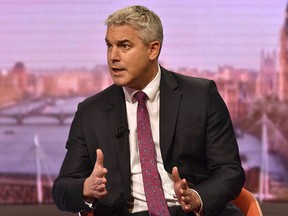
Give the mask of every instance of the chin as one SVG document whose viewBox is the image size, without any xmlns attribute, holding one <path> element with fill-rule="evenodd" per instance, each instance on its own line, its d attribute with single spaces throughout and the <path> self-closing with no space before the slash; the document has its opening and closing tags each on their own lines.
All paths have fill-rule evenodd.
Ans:
<svg viewBox="0 0 288 216">
<path fill-rule="evenodd" d="M 118 79 L 113 79 L 114 84 L 120 86 L 125 86 L 126 83 Z"/>
</svg>

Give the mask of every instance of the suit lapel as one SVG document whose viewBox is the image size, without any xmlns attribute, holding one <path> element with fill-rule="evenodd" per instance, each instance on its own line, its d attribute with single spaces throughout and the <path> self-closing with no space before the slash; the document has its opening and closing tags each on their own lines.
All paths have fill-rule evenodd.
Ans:
<svg viewBox="0 0 288 216">
<path fill-rule="evenodd" d="M 170 166 L 172 163 L 171 155 L 169 155 L 169 150 L 171 146 L 176 124 L 177 119 L 177 115 L 180 103 L 181 94 L 175 90 L 178 86 L 174 78 L 171 73 L 161 67 L 162 74 L 161 72 L 160 96 L 160 144 L 161 152 L 164 164 L 166 171 L 171 172 L 172 167 Z"/>
<path fill-rule="evenodd" d="M 108 123 L 111 127 L 110 129 L 112 134 L 113 134 L 111 139 L 112 139 L 116 146 L 115 146 L 117 157 L 118 158 L 115 158 L 121 166 L 123 172 L 123 176 L 130 176 L 130 162 L 129 139 L 129 135 L 128 137 L 129 132 L 124 132 L 122 136 L 117 138 L 116 135 L 116 130 L 121 126 L 128 128 L 125 100 L 123 92 L 121 87 L 117 86 L 115 86 L 115 91 L 112 92 L 112 97 L 110 97 L 111 99 L 110 104 L 107 108 L 106 111 L 108 122 Z"/>
</svg>

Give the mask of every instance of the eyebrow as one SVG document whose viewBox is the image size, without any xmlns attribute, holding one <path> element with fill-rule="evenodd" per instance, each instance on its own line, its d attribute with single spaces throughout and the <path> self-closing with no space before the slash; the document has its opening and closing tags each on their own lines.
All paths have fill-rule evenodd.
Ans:
<svg viewBox="0 0 288 216">
<path fill-rule="evenodd" d="M 117 40 L 116 44 L 119 44 L 128 43 L 126 42 L 131 43 L 131 41 L 127 39 L 122 39 L 124 40 Z M 105 39 L 106 43 L 110 43 L 110 42 L 106 37 Z"/>
<path fill-rule="evenodd" d="M 121 44 L 129 42 L 127 43 L 132 43 L 127 39 L 123 39 L 125 40 L 119 40 L 118 39 L 117 44 Z"/>
</svg>

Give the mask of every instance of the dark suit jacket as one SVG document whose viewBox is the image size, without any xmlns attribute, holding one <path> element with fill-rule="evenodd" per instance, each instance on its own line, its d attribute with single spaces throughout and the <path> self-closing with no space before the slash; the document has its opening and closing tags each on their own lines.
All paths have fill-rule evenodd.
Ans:
<svg viewBox="0 0 288 216">
<path fill-rule="evenodd" d="M 170 174 L 173 166 L 177 166 L 182 178 L 186 178 L 192 188 L 198 191 L 203 201 L 205 215 L 209 215 L 222 208 L 228 202 L 239 194 L 244 182 L 244 173 L 240 162 L 238 148 L 229 114 L 225 104 L 218 92 L 215 83 L 210 80 L 189 77 L 168 71 L 161 67 L 160 96 L 160 146 L 165 169 Z M 95 211 L 97 215 L 123 215 L 127 214 L 126 202 L 131 199 L 130 161 L 128 132 L 117 138 L 114 132 L 122 125 L 128 128 L 124 95 L 121 86 L 111 85 L 110 87 L 80 103 L 72 124 L 66 146 L 67 153 L 63 162 L 59 176 L 54 182 L 53 191 L 54 200 L 59 209 L 76 212 L 86 208 L 82 196 L 82 186 L 84 181 L 91 173 L 96 160 L 96 148 L 102 149 L 104 156 L 104 167 L 108 168 L 107 181 L 108 197 L 96 201 Z"/>
</svg>

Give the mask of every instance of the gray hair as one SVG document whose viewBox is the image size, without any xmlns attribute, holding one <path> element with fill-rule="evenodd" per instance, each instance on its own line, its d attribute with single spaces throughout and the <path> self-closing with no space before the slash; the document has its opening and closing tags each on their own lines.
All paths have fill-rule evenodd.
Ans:
<svg viewBox="0 0 288 216">
<path fill-rule="evenodd" d="M 144 6 L 140 6 L 136 5 L 137 6 L 130 6 L 119 10 L 110 15 L 106 20 L 105 23 L 108 27 L 112 25 L 119 26 L 128 25 L 134 29 L 139 31 L 139 36 L 143 43 L 147 45 L 151 42 L 155 41 L 159 41 L 162 47 L 163 39 L 163 27 L 160 19 L 158 15 Z"/>
</svg>

